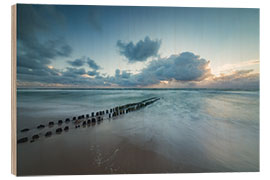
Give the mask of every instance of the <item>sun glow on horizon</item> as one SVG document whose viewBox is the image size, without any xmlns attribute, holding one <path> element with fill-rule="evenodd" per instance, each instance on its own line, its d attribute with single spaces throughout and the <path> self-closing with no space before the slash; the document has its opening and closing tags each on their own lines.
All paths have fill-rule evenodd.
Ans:
<svg viewBox="0 0 270 180">
<path fill-rule="evenodd" d="M 228 74 L 238 70 L 246 70 L 253 69 L 254 74 L 255 73 L 259 73 L 259 66 L 260 60 L 256 59 L 254 60 L 249 60 L 238 63 L 235 63 L 225 64 L 218 67 L 212 67 L 212 72 L 215 76 L 219 76 L 223 74 Z"/>
</svg>

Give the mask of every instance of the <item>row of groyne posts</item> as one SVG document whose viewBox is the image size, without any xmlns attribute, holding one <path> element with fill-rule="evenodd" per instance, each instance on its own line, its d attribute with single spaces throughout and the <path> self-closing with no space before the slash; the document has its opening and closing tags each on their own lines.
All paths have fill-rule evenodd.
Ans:
<svg viewBox="0 0 270 180">
<path fill-rule="evenodd" d="M 41 124 L 39 125 L 35 128 L 25 128 L 21 130 L 20 131 L 21 135 L 25 137 L 18 138 L 17 143 L 33 142 L 37 140 L 42 136 L 47 137 L 45 138 L 53 136 L 52 135 L 55 130 L 55 134 L 61 134 L 64 130 L 65 132 L 69 131 L 70 127 L 70 126 L 75 128 L 76 129 L 81 127 L 81 126 L 85 127 L 87 125 L 98 123 L 106 119 L 110 119 L 115 118 L 121 115 L 127 114 L 127 113 L 139 110 L 155 102 L 161 98 L 155 97 L 153 97 L 136 103 L 132 103 L 124 105 L 101 111 L 95 112 L 90 113 L 92 114 L 81 115 L 77 117 L 70 118 L 66 118 L 65 121 L 61 120 L 58 120 L 56 124 L 54 121 L 51 121 L 46 124 L 48 125 Z M 55 125 L 58 126 L 52 130 Z M 64 128 L 61 124 L 65 124 Z M 31 135 L 30 131 L 34 133 Z M 68 125 L 68 124 L 72 123 L 72 125 Z"/>
</svg>

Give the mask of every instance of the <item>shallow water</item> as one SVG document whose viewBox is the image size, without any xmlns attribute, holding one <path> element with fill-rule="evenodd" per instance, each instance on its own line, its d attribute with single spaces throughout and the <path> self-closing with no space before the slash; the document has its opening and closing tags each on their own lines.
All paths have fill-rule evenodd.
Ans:
<svg viewBox="0 0 270 180">
<path fill-rule="evenodd" d="M 18 175 L 53 174 L 78 174 L 123 173 L 203 172 L 259 171 L 259 91 L 190 90 L 73 90 L 53 89 L 49 90 L 33 89 L 19 89 L 17 107 L 18 113 L 18 137 L 23 137 L 25 134 L 19 132 L 22 128 L 34 128 L 40 124 L 46 124 L 50 121 L 55 121 L 97 111 L 104 110 L 117 106 L 140 101 L 153 97 L 160 97 L 160 100 L 138 111 L 129 113 L 112 120 L 104 120 L 102 123 L 79 129 L 71 129 L 67 132 L 47 138 L 42 138 L 35 142 L 18 144 Z M 131 165 L 127 167 L 124 161 L 128 161 Z"/>
</svg>

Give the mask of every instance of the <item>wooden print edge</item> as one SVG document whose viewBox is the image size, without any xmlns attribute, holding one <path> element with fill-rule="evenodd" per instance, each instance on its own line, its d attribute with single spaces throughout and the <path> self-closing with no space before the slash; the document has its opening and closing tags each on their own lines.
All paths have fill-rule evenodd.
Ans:
<svg viewBox="0 0 270 180">
<path fill-rule="evenodd" d="M 16 141 L 17 133 L 16 135 L 17 129 L 17 121 L 16 123 L 17 117 L 16 101 L 17 97 L 17 88 L 16 84 L 17 78 L 16 73 L 17 67 L 17 5 L 12 5 L 11 8 L 11 62 L 11 92 L 11 141 L 11 172 L 13 175 L 17 175 L 17 146 Z"/>
</svg>

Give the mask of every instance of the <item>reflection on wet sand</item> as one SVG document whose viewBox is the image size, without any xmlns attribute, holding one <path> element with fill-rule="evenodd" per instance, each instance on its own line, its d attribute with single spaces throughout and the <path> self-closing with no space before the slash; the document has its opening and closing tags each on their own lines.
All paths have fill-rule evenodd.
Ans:
<svg viewBox="0 0 270 180">
<path fill-rule="evenodd" d="M 44 175 L 48 174 L 52 175 L 71 174 L 92 174 L 145 173 L 158 173 L 201 172 L 207 171 L 207 169 L 196 167 L 192 167 L 191 165 L 175 163 L 161 154 L 157 153 L 137 144 L 130 143 L 128 139 L 121 137 L 107 131 L 106 129 L 112 121 L 108 121 L 98 126 L 85 126 L 82 130 L 84 131 L 75 131 L 62 136 L 53 136 L 47 140 L 42 140 L 35 143 L 27 144 L 21 144 L 21 146 L 24 150 L 25 154 L 21 151 L 19 151 L 19 164 L 18 175 Z M 120 122 L 123 119 L 119 119 Z"/>
</svg>

